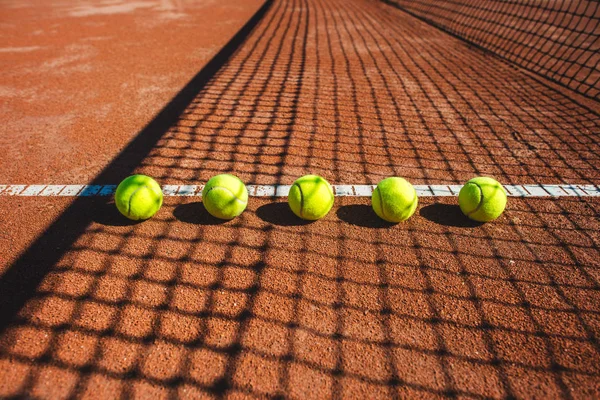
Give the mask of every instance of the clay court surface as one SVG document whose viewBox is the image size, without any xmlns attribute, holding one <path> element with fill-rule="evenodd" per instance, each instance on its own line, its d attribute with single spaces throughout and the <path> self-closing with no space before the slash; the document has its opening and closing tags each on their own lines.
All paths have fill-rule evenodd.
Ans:
<svg viewBox="0 0 600 400">
<path fill-rule="evenodd" d="M 367 197 L 339 197 L 326 218 L 309 224 L 294 217 L 283 198 L 251 198 L 246 212 L 225 223 L 208 216 L 198 196 L 169 196 L 157 216 L 140 224 L 127 221 L 117 212 L 110 196 L 77 197 L 0 196 L 0 397 L 59 398 L 73 397 L 384 398 L 598 398 L 600 388 L 600 197 L 510 198 L 504 215 L 490 224 L 474 224 L 461 215 L 455 197 L 423 197 L 413 218 L 394 226 L 377 219 Z M 304 174 L 320 174 L 333 184 L 375 184 L 387 176 L 400 176 L 420 185 L 459 185 L 475 175 L 493 176 L 503 184 L 600 184 L 600 108 L 594 84 L 583 94 L 560 80 L 553 81 L 447 33 L 392 4 L 370 0 L 264 0 L 93 2 L 2 2 L 0 22 L 0 184 L 116 184 L 131 173 L 146 173 L 165 185 L 201 185 L 216 173 L 233 173 L 250 185 L 288 185 Z"/>
</svg>

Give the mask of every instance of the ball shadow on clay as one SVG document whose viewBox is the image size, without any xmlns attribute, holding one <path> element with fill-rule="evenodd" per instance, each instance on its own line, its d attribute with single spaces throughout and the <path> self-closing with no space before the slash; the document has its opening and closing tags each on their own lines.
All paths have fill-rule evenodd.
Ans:
<svg viewBox="0 0 600 400">
<path fill-rule="evenodd" d="M 287 202 L 277 202 L 273 203 L 269 203 L 259 207 L 256 211 L 257 216 L 264 221 L 275 225 L 284 226 L 299 226 L 308 225 L 315 222 L 315 221 L 304 220 L 295 215 L 291 210 Z"/>
<path fill-rule="evenodd" d="M 469 228 L 477 227 L 483 225 L 484 223 L 472 220 L 463 214 L 459 206 L 455 205 L 439 203 L 435 203 L 433 204 L 422 207 L 419 212 L 422 217 L 432 222 L 446 226 Z"/>
<path fill-rule="evenodd" d="M 374 212 L 372 207 L 368 205 L 360 205 L 356 204 L 354 205 L 349 205 L 338 207 L 337 214 L 338 218 L 350 224 L 362 227 L 373 228 L 390 228 L 399 224 L 386 221 L 382 219 Z"/>
<path fill-rule="evenodd" d="M 187 203 L 179 205 L 174 209 L 173 214 L 176 219 L 182 222 L 199 225 L 220 225 L 229 222 L 229 220 L 224 220 L 214 217 L 209 213 L 201 202 L 194 202 L 192 203 Z"/>
<path fill-rule="evenodd" d="M 144 222 L 144 220 L 132 220 L 126 217 L 119 212 L 113 200 L 106 202 L 102 202 L 89 208 L 94 210 L 92 217 L 93 221 L 103 225 L 112 226 L 129 226 L 136 225 L 140 223 Z"/>
</svg>

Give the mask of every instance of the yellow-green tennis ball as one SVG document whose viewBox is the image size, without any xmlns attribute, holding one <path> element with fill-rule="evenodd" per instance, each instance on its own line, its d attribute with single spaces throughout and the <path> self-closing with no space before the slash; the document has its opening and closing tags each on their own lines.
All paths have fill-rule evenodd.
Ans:
<svg viewBox="0 0 600 400">
<path fill-rule="evenodd" d="M 322 177 L 315 175 L 306 175 L 297 179 L 291 187 L 288 196 L 288 203 L 294 214 L 303 219 L 308 220 L 317 220 L 325 216 L 331 209 L 334 203 L 334 194 L 331 185 Z"/>
<path fill-rule="evenodd" d="M 144 175 L 132 175 L 122 181 L 118 186 L 115 193 L 115 203 L 117 208 L 123 215 L 132 220 L 144 220 L 152 217 L 161 208 L 163 200 L 163 194 L 160 185 L 153 179 Z"/>
<path fill-rule="evenodd" d="M 395 223 L 403 221 L 411 217 L 414 213 L 418 204 L 418 197 L 415 189 L 409 182 L 402 178 L 398 177 L 389 177 L 379 182 L 372 195 L 372 205 L 373 209 L 378 216 L 386 221 Z"/>
<path fill-rule="evenodd" d="M 461 211 L 468 217 L 473 220 L 480 222 L 486 222 L 491 221 L 499 217 L 503 212 L 506 206 L 507 200 L 506 192 L 502 185 L 494 179 L 487 177 L 477 177 L 468 181 L 460 190 L 458 200 Z"/>
<path fill-rule="evenodd" d="M 248 194 L 246 186 L 240 179 L 233 175 L 227 174 L 221 174 L 213 177 L 208 181 L 203 190 L 202 195 L 203 203 L 207 211 L 213 216 L 220 219 L 230 220 L 240 215 L 246 209 L 248 202 Z"/>
</svg>

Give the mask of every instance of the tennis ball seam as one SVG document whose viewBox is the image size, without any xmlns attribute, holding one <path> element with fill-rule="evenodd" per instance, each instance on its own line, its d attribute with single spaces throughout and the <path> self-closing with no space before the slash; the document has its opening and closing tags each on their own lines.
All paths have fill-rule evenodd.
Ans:
<svg viewBox="0 0 600 400">
<path fill-rule="evenodd" d="M 484 203 L 485 199 L 483 191 L 479 185 L 473 182 L 468 182 L 467 185 L 472 185 L 476 186 L 480 193 L 480 200 L 476 207 L 472 210 L 467 213 L 468 218 L 469 217 L 475 213 L 481 208 Z"/>
<path fill-rule="evenodd" d="M 383 203 L 383 199 L 380 192 L 378 186 L 377 188 L 376 186 L 375 191 L 377 194 L 379 201 L 380 210 L 383 217 L 387 220 L 387 217 L 385 213 Z"/>
<path fill-rule="evenodd" d="M 291 186 L 295 186 L 298 188 L 300 195 L 300 217 L 303 218 L 304 218 L 303 208 L 304 200 L 304 196 L 300 185 L 296 183 L 295 183 Z"/>
<path fill-rule="evenodd" d="M 131 217 L 131 203 L 134 196 L 137 192 L 144 188 L 148 188 L 148 186 L 144 184 L 140 186 L 133 191 L 129 197 L 128 203 L 127 214 L 128 217 Z"/>
<path fill-rule="evenodd" d="M 247 205 L 247 201 L 245 202 L 243 201 L 234 194 L 229 188 L 222 186 L 213 186 L 208 189 L 208 191 L 202 196 L 205 197 L 209 194 L 212 190 L 218 188 L 223 189 L 229 192 L 235 199 L 237 201 L 245 205 Z"/>
</svg>

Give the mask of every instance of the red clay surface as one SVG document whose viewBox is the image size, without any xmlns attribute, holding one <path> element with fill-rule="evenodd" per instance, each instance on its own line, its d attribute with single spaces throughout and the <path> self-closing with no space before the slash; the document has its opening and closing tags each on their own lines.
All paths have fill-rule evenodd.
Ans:
<svg viewBox="0 0 600 400">
<path fill-rule="evenodd" d="M 592 398 L 600 396 L 600 224 L 598 199 L 511 199 L 504 215 L 494 223 L 479 225 L 464 220 L 453 199 L 423 199 L 414 217 L 400 225 L 382 224 L 370 209 L 368 199 L 339 199 L 328 217 L 310 224 L 296 220 L 283 202 L 252 199 L 245 213 L 234 221 L 218 222 L 207 215 L 198 199 L 169 198 L 157 217 L 143 223 L 127 223 L 108 200 L 79 198 L 71 204 L 43 234 L 21 255 L 13 251 L 0 281 L 3 302 L 0 344 L 0 395 L 55 398 L 132 396 L 263 397 L 285 396 L 297 398 L 456 397 Z M 112 184 L 133 171 L 152 175 L 162 183 L 202 183 L 215 173 L 233 172 L 248 183 L 289 183 L 304 173 L 319 173 L 333 183 L 375 183 L 385 176 L 400 175 L 415 183 L 461 183 L 475 174 L 493 175 L 503 183 L 600 183 L 600 120 L 597 108 L 590 108 L 513 67 L 385 4 L 371 1 L 276 1 L 241 47 L 199 91 L 191 103 L 145 143 L 128 145 L 95 180 Z M 55 198 L 2 198 L 2 209 L 65 208 L 67 200 Z M 30 213 L 10 212 L 2 226 L 26 226 Z M 24 228 L 6 239 L 20 243 L 33 240 L 36 230 Z"/>
<path fill-rule="evenodd" d="M 600 100 L 600 3 L 594 0 L 562 1 L 524 1 L 508 2 L 500 0 L 490 0 L 483 2 L 476 0 L 385 0 L 452 33 L 499 55 L 516 64 L 533 71 L 598 101 Z"/>
<path fill-rule="evenodd" d="M 0 79 L 2 135 L 0 144 L 4 152 L 0 162 L 3 182 L 24 183 L 50 182 L 77 183 L 90 181 L 148 122 L 218 51 L 262 4 L 260 0 L 201 1 L 175 0 L 127 2 L 118 0 L 68 1 L 40 1 L 25 2 L 8 0 L 2 3 Z"/>
<path fill-rule="evenodd" d="M 90 1 L 9 1 L 0 3 L 0 131 L 0 184 L 73 183 L 90 182 L 152 119 L 225 44 L 263 4 L 262 0 L 193 1 L 185 0 L 142 1 L 136 2 L 96 0 Z M 67 206 L 67 202 L 33 202 L 24 206 L 0 199 L 0 271 Z"/>
</svg>

